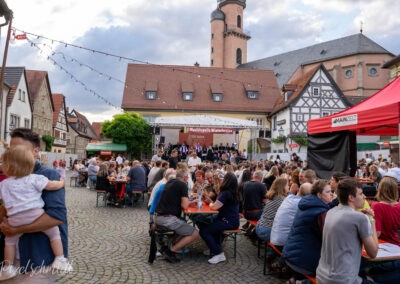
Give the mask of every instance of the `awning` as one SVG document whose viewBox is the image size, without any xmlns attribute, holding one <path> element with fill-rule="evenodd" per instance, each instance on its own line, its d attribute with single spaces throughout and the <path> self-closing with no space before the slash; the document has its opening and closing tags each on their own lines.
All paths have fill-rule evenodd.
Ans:
<svg viewBox="0 0 400 284">
<path fill-rule="evenodd" d="M 350 108 L 330 116 L 314 119 L 308 121 L 308 134 L 314 134 L 330 132 L 336 132 L 345 130 L 356 131 L 357 135 L 369 135 L 392 136 L 397 136 L 399 131 L 400 115 L 400 76 L 396 79 L 372 96 L 358 104 Z"/>
<path fill-rule="evenodd" d="M 86 151 L 91 152 L 111 151 L 114 152 L 125 152 L 127 151 L 127 147 L 126 144 L 119 144 L 108 142 L 99 142 L 97 143 L 88 143 L 86 147 Z"/>
<path fill-rule="evenodd" d="M 248 120 L 217 116 L 205 115 L 193 115 L 189 116 L 179 116 L 161 117 L 157 117 L 154 122 L 151 122 L 150 125 L 162 127 L 218 127 L 226 128 L 245 129 L 254 129 L 259 128 L 256 121 L 252 121 Z"/>
</svg>

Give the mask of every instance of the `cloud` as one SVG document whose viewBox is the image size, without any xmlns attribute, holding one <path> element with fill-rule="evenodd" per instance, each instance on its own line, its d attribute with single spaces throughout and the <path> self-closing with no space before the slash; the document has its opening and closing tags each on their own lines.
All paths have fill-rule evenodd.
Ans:
<svg viewBox="0 0 400 284">
<path fill-rule="evenodd" d="M 321 34 L 325 25 L 322 15 L 309 11 L 304 11 L 299 7 L 294 6 L 291 0 L 276 2 L 270 2 L 269 5 L 256 5 L 256 3 L 252 2 L 253 7 L 248 5 L 249 11 L 246 11 L 244 22 L 246 22 L 245 29 L 250 29 L 252 38 L 248 43 L 249 61 L 254 60 L 296 49 L 309 45 L 317 39 Z"/>
<path fill-rule="evenodd" d="M 210 54 L 210 14 L 217 6 L 217 0 L 162 0 L 154 1 L 142 0 L 128 1 L 84 0 L 54 1 L 34 0 L 8 0 L 10 8 L 14 11 L 14 25 L 30 32 L 82 46 L 156 64 L 181 65 L 192 65 L 197 61 L 202 66 L 209 66 Z M 359 1 L 343 0 L 284 0 L 280 1 L 262 0 L 247 0 L 244 16 L 244 30 L 250 32 L 252 38 L 248 43 L 248 61 L 255 60 L 304 47 L 323 41 L 330 40 L 358 32 L 361 19 L 364 24 L 364 33 L 390 51 L 396 53 L 400 53 L 400 19 L 394 11 L 400 11 L 400 2 L 384 0 Z M 68 106 L 92 117 L 97 114 L 108 115 L 114 112 L 113 108 L 89 92 L 85 91 L 84 87 L 46 59 L 51 54 L 51 50 L 62 53 L 55 56 L 56 61 L 87 86 L 115 105 L 120 106 L 124 85 L 108 78 L 111 76 L 125 81 L 127 61 L 82 50 L 32 38 L 37 42 L 47 43 L 42 54 L 25 42 L 18 42 L 10 47 L 8 65 L 25 66 L 29 69 L 48 70 L 52 91 L 62 93 L 66 96 Z M 80 65 L 77 61 L 88 65 L 104 74 L 100 76 L 84 66 Z"/>
<path fill-rule="evenodd" d="M 350 11 L 354 9 L 358 9 L 361 4 L 361 0 L 302 0 L 301 2 L 306 6 L 307 6 L 318 11 L 327 12 L 331 12 L 335 11 L 344 13 L 348 13 Z M 364 0 L 362 4 L 364 4 Z"/>
</svg>

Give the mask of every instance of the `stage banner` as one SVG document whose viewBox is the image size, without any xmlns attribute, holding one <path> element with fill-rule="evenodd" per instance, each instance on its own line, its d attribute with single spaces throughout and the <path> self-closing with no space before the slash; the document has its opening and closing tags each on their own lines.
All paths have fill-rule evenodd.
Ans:
<svg viewBox="0 0 400 284">
<path fill-rule="evenodd" d="M 231 134 L 233 133 L 233 129 L 225 128 L 209 128 L 191 127 L 187 127 L 186 129 L 188 133 L 204 133 L 223 134 Z"/>
</svg>

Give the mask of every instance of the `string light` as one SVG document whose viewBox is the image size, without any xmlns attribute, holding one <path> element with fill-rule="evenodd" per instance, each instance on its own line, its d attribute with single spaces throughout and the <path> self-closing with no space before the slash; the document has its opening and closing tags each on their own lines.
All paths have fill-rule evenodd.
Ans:
<svg viewBox="0 0 400 284">
<path fill-rule="evenodd" d="M 21 30 L 22 29 L 14 28 L 15 30 L 35 37 L 39 40 L 40 39 L 51 41 L 51 43 L 58 43 L 64 45 L 65 48 L 69 47 L 73 47 L 88 51 L 94 54 L 99 54 L 111 57 L 117 58 L 118 61 L 125 60 L 132 63 L 133 62 L 151 65 L 161 68 L 166 68 L 171 71 L 170 66 L 154 64 L 145 61 L 127 57 L 106 52 L 88 48 L 81 46 L 54 39 Z M 109 80 L 113 80 L 118 82 L 124 84 L 125 89 L 131 89 L 138 92 L 138 95 L 143 95 L 143 89 L 124 83 L 126 82 L 98 70 L 60 51 L 55 52 L 50 46 L 45 43 L 34 43 L 26 37 L 31 46 L 39 49 L 42 54 L 43 51 L 37 46 L 41 44 L 45 47 L 51 49 L 53 57 L 54 56 L 60 55 L 66 63 L 69 57 L 71 62 L 76 62 L 80 67 L 85 67 L 98 74 L 99 76 Z M 245 85 L 251 85 L 251 83 L 244 82 L 236 79 L 232 79 L 224 77 L 220 77 L 225 75 L 223 71 L 216 75 L 212 75 L 208 73 L 199 72 L 201 68 L 195 68 L 196 70 L 191 70 L 175 67 L 171 70 L 174 71 L 181 72 L 194 75 L 197 78 L 210 78 L 214 80 L 220 80 L 233 82 Z M 85 85 L 65 69 L 66 68 L 59 68 L 69 75 L 77 82 L 79 82 L 85 86 Z M 266 87 L 273 89 L 281 89 L 274 86 L 268 86 L 258 85 L 259 89 Z M 112 104 L 103 97 L 99 95 L 99 98 L 118 109 L 120 108 Z M 62 66 L 52 58 L 48 59 L 55 65 Z M 164 100 L 163 103 L 167 103 Z"/>
<path fill-rule="evenodd" d="M 71 79 L 75 80 L 76 83 L 78 83 L 83 86 L 85 90 L 88 90 L 102 100 L 107 104 L 114 107 L 117 110 L 121 110 L 121 108 L 117 106 L 116 106 L 110 102 L 105 98 L 93 90 L 88 88 L 88 87 L 85 83 L 81 81 L 70 72 L 61 65 L 53 58 L 49 56 L 48 55 L 48 60 L 50 61 L 61 70 L 71 77 Z M 39 46 L 31 41 L 27 38 L 28 41 L 42 53 L 43 51 Z"/>
</svg>

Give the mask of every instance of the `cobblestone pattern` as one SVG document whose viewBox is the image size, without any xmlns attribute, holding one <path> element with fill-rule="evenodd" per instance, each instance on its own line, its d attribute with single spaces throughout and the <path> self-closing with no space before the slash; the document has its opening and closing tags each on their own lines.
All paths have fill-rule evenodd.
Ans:
<svg viewBox="0 0 400 284">
<path fill-rule="evenodd" d="M 180 263 L 172 264 L 158 258 L 151 266 L 147 261 L 150 241 L 148 233 L 148 214 L 145 204 L 141 201 L 133 207 L 125 208 L 96 208 L 96 193 L 85 188 L 68 187 L 66 193 L 69 224 L 69 259 L 73 263 L 74 271 L 66 275 L 58 274 L 54 277 L 57 283 L 193 283 L 284 283 L 281 279 L 263 275 L 262 271 L 263 261 L 257 258 L 257 248 L 244 236 L 238 236 L 237 258 L 233 260 L 233 242 L 228 242 L 224 249 L 228 257 L 228 261 L 215 265 L 208 264 L 207 259 L 201 252 L 206 249 L 204 242 L 200 239 L 189 246 L 190 252 Z M 20 277 L 16 283 L 25 283 Z M 46 283 L 44 280 L 37 283 Z"/>
</svg>

